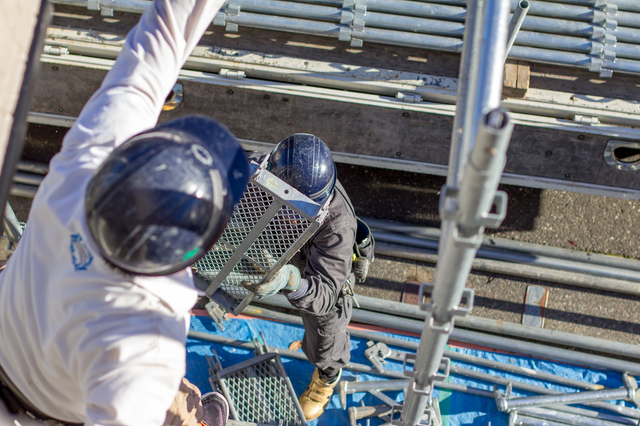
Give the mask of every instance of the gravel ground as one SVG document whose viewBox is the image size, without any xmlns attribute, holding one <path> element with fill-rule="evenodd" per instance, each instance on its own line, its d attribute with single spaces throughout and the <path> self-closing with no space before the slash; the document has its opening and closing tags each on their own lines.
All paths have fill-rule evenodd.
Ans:
<svg viewBox="0 0 640 426">
<path fill-rule="evenodd" d="M 640 208 L 640 202 L 592 195 L 509 186 L 500 187 L 507 192 L 509 199 L 506 219 L 498 230 L 487 230 L 486 234 L 512 240 L 637 259 L 640 255 L 637 242 L 640 238 L 640 228 L 635 226 Z M 527 287 L 534 284 L 547 287 L 550 293 L 543 328 L 629 343 L 640 343 L 640 322 L 636 316 L 640 306 L 640 298 L 544 282 L 473 271 L 466 284 L 475 290 L 475 298 L 472 315 L 521 324 Z M 437 208 L 440 191 L 446 180 L 440 177 L 373 169 L 347 165 L 339 165 L 339 177 L 350 195 L 358 215 L 432 227 L 439 227 Z M 357 293 L 401 302 L 404 283 L 408 281 L 433 282 L 434 264 L 378 256 L 371 266 L 368 281 L 356 288 Z"/>
</svg>

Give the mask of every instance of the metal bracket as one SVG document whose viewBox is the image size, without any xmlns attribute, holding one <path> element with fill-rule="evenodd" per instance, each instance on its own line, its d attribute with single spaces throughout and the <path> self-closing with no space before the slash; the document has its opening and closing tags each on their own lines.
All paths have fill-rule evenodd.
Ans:
<svg viewBox="0 0 640 426">
<path fill-rule="evenodd" d="M 364 352 L 365 356 L 373 365 L 376 370 L 381 373 L 385 371 L 383 366 L 386 362 L 385 359 L 393 356 L 393 351 L 389 349 L 387 345 L 383 343 L 376 343 L 375 345 L 373 341 L 369 341 L 366 343 L 368 348 Z"/>
<path fill-rule="evenodd" d="M 439 200 L 439 211 L 440 217 L 442 221 L 451 221 L 455 220 L 457 212 L 458 206 L 457 201 L 457 197 L 459 192 L 459 188 L 451 186 L 445 185 L 442 187 L 441 194 Z"/>
<path fill-rule="evenodd" d="M 365 28 L 365 17 L 367 9 L 366 1 L 359 0 L 355 0 L 353 8 L 354 12 L 354 16 L 352 26 L 353 30 L 357 32 L 364 32 Z M 359 41 L 362 43 L 362 40 Z"/>
<path fill-rule="evenodd" d="M 396 95 L 396 99 L 397 99 L 403 102 L 412 103 L 418 103 L 422 101 L 423 100 L 420 94 L 419 93 L 405 92 L 398 92 Z"/>
<path fill-rule="evenodd" d="M 226 10 L 229 16 L 239 16 L 241 11 L 241 6 L 240 1 L 236 0 L 229 0 L 227 6 Z"/>
<path fill-rule="evenodd" d="M 507 200 L 508 198 L 506 192 L 500 190 L 496 192 L 493 203 L 493 207 L 495 208 L 495 213 L 488 212 L 483 214 L 481 222 L 483 227 L 492 228 L 498 228 L 501 224 L 506 216 L 507 206 Z"/>
<path fill-rule="evenodd" d="M 216 351 L 213 348 L 212 351 L 213 356 L 206 356 L 206 359 L 208 363 L 210 375 L 215 376 L 216 372 L 222 370 L 222 366 L 219 358 Z"/>
<path fill-rule="evenodd" d="M 446 357 L 442 357 L 438 369 L 430 378 L 434 382 L 441 382 L 447 379 L 450 373 L 450 367 L 451 363 L 450 359 Z M 404 376 L 412 377 L 414 374 L 413 370 L 409 370 L 405 367 L 410 363 L 414 365 L 417 355 L 406 352 L 404 353 L 403 372 Z M 444 371 L 441 374 L 440 371 Z"/>
<path fill-rule="evenodd" d="M 573 121 L 580 124 L 587 125 L 595 125 L 599 124 L 599 118 L 594 116 L 588 116 L 577 114 L 573 116 Z"/>
<path fill-rule="evenodd" d="M 43 51 L 44 54 L 46 54 L 54 56 L 60 56 L 69 54 L 69 52 L 68 48 L 60 46 L 45 45 Z"/>
<path fill-rule="evenodd" d="M 460 235 L 459 231 L 459 227 L 457 225 L 453 227 L 452 238 L 455 243 L 460 245 L 464 247 L 475 248 L 479 248 L 482 243 L 483 233 L 479 231 L 468 237 Z"/>
<path fill-rule="evenodd" d="M 342 9 L 340 20 L 340 24 L 346 26 L 339 29 L 339 41 L 350 42 L 351 47 L 363 47 L 363 39 L 357 36 L 364 34 L 365 28 L 365 17 L 367 9 L 366 1 L 360 0 L 343 0 Z"/>
<path fill-rule="evenodd" d="M 214 17 L 213 21 L 213 25 L 218 26 L 226 26 L 226 21 L 227 13 L 220 11 Z"/>
<path fill-rule="evenodd" d="M 628 392 L 628 400 L 632 402 L 637 408 L 640 404 L 640 392 L 638 392 L 638 384 L 635 378 L 627 373 L 624 373 L 622 377 L 624 385 Z"/>
<path fill-rule="evenodd" d="M 452 317 L 467 315 L 473 309 L 474 295 L 474 290 L 470 288 L 464 288 L 461 298 L 461 302 L 466 301 L 464 307 L 461 303 L 453 307 L 449 312 Z M 420 285 L 418 297 L 419 308 L 424 311 L 431 312 L 434 310 L 434 304 L 424 302 L 425 297 L 430 297 L 435 286 L 434 284 L 425 282 Z"/>
<path fill-rule="evenodd" d="M 259 338 L 253 337 L 252 338 L 252 342 L 254 345 L 254 354 L 257 356 L 263 355 L 267 353 L 272 352 L 267 344 L 266 339 L 263 333 L 259 331 Z"/>
<path fill-rule="evenodd" d="M 225 329 L 223 322 L 227 320 L 227 312 L 218 304 L 212 300 L 205 305 L 205 309 L 217 325 L 224 331 Z"/>
<path fill-rule="evenodd" d="M 429 384 L 427 390 L 417 390 L 415 380 L 411 380 L 409 387 L 414 393 L 428 397 L 428 403 L 431 403 L 431 397 L 435 388 L 435 384 L 432 380 Z"/>
<path fill-rule="evenodd" d="M 99 11 L 101 12 L 101 16 L 108 17 L 113 17 L 114 15 L 114 9 L 107 7 L 103 7 L 101 3 L 102 0 L 88 0 L 87 3 L 87 8 L 88 10 Z"/>
<path fill-rule="evenodd" d="M 225 31 L 232 32 L 237 32 L 239 28 L 238 24 L 232 22 L 228 22 L 228 19 L 239 16 L 241 11 L 241 3 L 237 0 L 229 0 L 226 7 L 226 13 L 219 13 L 215 16 L 213 21 L 214 25 L 225 25 Z"/>
<path fill-rule="evenodd" d="M 441 426 L 442 424 L 439 409 L 435 410 L 434 400 L 436 405 L 438 404 L 437 399 L 433 399 L 425 410 L 422 419 L 415 426 Z M 402 425 L 400 419 L 394 421 L 395 415 L 395 405 L 392 409 L 389 419 L 390 419 L 386 424 L 390 424 L 394 426 Z"/>
<path fill-rule="evenodd" d="M 183 85 L 180 83 L 176 83 L 172 89 L 172 90 L 168 97 L 163 106 L 162 111 L 169 111 L 173 110 L 179 106 L 183 102 L 184 96 Z"/>
<path fill-rule="evenodd" d="M 494 385 L 493 393 L 496 404 L 499 411 L 504 412 L 508 411 L 508 406 L 507 401 L 511 396 L 512 390 L 512 386 L 510 381 L 506 388 L 505 393 L 501 393 L 498 387 Z"/>
<path fill-rule="evenodd" d="M 240 70 L 234 70 L 223 68 L 219 70 L 219 75 L 225 78 L 231 79 L 235 79 L 237 80 L 246 78 L 246 75 L 244 71 Z"/>
</svg>

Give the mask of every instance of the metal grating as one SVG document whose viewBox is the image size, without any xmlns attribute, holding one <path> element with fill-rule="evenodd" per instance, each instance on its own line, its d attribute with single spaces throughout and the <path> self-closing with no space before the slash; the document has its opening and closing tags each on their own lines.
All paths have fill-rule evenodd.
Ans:
<svg viewBox="0 0 640 426">
<path fill-rule="evenodd" d="M 212 249 L 193 265 L 194 274 L 207 285 L 206 292 L 213 300 L 229 312 L 238 315 L 255 295 L 241 285 L 242 280 L 257 284 L 268 279 L 280 269 L 311 236 L 319 226 L 327 211 L 264 169 L 263 165 L 251 162 L 252 176 L 221 237 Z"/>
<path fill-rule="evenodd" d="M 211 376 L 212 387 L 220 389 L 230 403 L 230 417 L 236 420 L 271 425 L 295 426 L 306 425 L 302 411 L 292 386 L 278 354 L 268 353 L 253 358 L 233 366 L 215 371 L 215 378 Z"/>
</svg>

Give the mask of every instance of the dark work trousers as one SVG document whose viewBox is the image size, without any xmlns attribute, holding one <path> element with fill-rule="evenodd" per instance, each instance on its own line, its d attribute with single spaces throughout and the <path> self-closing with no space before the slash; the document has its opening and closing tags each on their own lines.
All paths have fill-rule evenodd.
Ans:
<svg viewBox="0 0 640 426">
<path fill-rule="evenodd" d="M 347 329 L 352 313 L 352 298 L 341 295 L 330 313 L 322 316 L 316 316 L 300 310 L 305 332 L 302 344 L 302 349 L 311 363 L 319 369 L 320 378 L 329 381 L 337 376 L 340 369 L 350 361 L 350 337 Z"/>
</svg>

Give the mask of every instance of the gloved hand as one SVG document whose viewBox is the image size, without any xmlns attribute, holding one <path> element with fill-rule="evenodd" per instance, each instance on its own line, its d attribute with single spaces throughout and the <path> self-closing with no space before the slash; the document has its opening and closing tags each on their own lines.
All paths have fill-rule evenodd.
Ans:
<svg viewBox="0 0 640 426">
<path fill-rule="evenodd" d="M 301 281 L 301 277 L 299 269 L 292 265 L 287 264 L 283 266 L 271 280 L 258 284 L 251 283 L 247 281 L 243 281 L 241 284 L 250 291 L 261 297 L 271 296 L 282 290 L 294 291 L 300 287 Z"/>
</svg>

